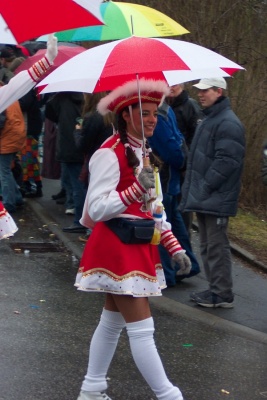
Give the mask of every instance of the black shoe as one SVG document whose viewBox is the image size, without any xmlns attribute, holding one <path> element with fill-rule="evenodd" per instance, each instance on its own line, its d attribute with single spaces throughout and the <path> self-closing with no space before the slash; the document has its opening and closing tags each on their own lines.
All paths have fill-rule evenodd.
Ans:
<svg viewBox="0 0 267 400">
<path fill-rule="evenodd" d="M 219 308 L 217 307 L 224 308 L 233 308 L 233 304 L 234 298 L 233 296 L 229 296 L 228 298 L 223 298 L 215 293 L 209 292 L 210 293 L 203 294 L 195 297 L 195 303 L 199 305 L 208 308 Z"/>
<path fill-rule="evenodd" d="M 204 291 L 198 292 L 192 292 L 190 295 L 190 300 L 196 302 L 196 299 L 200 297 L 200 296 L 202 297 L 210 294 L 211 293 L 209 289 Z"/>
<path fill-rule="evenodd" d="M 60 192 L 55 195 L 53 195 L 51 196 L 53 200 L 58 200 L 66 197 L 66 193 L 65 189 L 61 189 Z"/>
<path fill-rule="evenodd" d="M 68 227 L 62 228 L 63 232 L 76 233 L 82 233 L 86 232 L 86 228 L 84 226 L 75 224 L 73 224 Z"/>
<path fill-rule="evenodd" d="M 23 200 L 22 202 L 16 203 L 16 209 L 20 209 L 20 208 L 24 207 L 25 203 Z"/>
<path fill-rule="evenodd" d="M 43 193 L 41 188 L 38 188 L 37 190 L 24 193 L 24 197 L 26 198 L 30 198 L 43 197 Z"/>
<path fill-rule="evenodd" d="M 56 200 L 56 204 L 60 204 L 61 205 L 66 203 L 66 197 Z"/>
</svg>

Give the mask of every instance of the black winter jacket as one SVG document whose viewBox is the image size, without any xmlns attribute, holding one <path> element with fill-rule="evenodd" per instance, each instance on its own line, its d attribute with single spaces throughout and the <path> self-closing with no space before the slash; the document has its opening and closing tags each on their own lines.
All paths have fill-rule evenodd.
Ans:
<svg viewBox="0 0 267 400">
<path fill-rule="evenodd" d="M 56 149 L 56 157 L 57 161 L 69 163 L 83 163 L 84 155 L 83 157 L 83 152 L 76 147 L 73 133 L 75 129 L 76 122 L 76 118 L 81 116 L 81 110 L 83 102 L 83 94 L 76 92 L 63 92 L 57 94 L 46 102 L 45 117 L 58 124 L 58 131 Z"/>
<path fill-rule="evenodd" d="M 237 211 L 238 200 L 241 184 L 241 178 L 245 148 L 245 133 L 243 125 L 231 109 L 229 98 L 221 97 L 217 102 L 210 107 L 204 110 L 206 117 L 198 126 L 189 152 L 186 174 L 184 183 L 182 189 L 182 196 L 180 207 L 181 211 L 194 211 L 202 213 L 211 214 L 221 217 L 226 216 L 235 216 Z"/>
<path fill-rule="evenodd" d="M 177 122 L 179 129 L 182 133 L 184 135 L 187 147 L 190 148 L 191 143 L 198 123 L 202 120 L 204 116 L 201 109 L 196 100 L 189 97 L 187 91 L 183 90 L 180 95 L 174 98 L 170 104 L 175 114 Z"/>
<path fill-rule="evenodd" d="M 31 136 L 38 141 L 40 135 L 42 130 L 43 122 L 42 114 L 40 109 L 41 105 L 37 97 L 35 89 L 31 89 L 26 95 L 19 99 L 20 107 L 21 105 L 22 112 L 26 113 L 27 117 L 27 123 L 26 127 L 27 129 L 27 137 Z"/>
<path fill-rule="evenodd" d="M 102 115 L 101 115 L 96 111 L 89 113 L 85 114 L 83 122 L 81 129 L 75 129 L 74 134 L 75 143 L 78 149 L 82 150 L 83 154 L 87 156 L 88 161 L 94 153 L 101 145 L 105 140 L 113 134 L 113 128 L 112 124 L 106 126 Z"/>
</svg>

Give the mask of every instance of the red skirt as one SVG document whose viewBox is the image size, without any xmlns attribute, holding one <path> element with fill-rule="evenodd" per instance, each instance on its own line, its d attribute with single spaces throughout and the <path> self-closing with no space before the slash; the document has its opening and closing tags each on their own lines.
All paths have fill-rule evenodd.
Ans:
<svg viewBox="0 0 267 400">
<path fill-rule="evenodd" d="M 157 246 L 149 244 L 124 244 L 103 222 L 99 222 L 95 226 L 86 244 L 75 283 L 79 290 L 88 291 L 95 291 L 126 295 L 131 295 L 135 297 L 140 297 L 157 296 L 161 295 L 161 289 L 166 288 L 166 283 L 163 270 L 161 263 Z"/>
</svg>

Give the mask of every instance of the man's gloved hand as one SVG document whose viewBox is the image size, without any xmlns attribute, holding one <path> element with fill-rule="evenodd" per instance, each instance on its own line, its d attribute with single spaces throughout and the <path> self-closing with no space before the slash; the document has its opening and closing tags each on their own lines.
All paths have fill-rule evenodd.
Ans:
<svg viewBox="0 0 267 400">
<path fill-rule="evenodd" d="M 48 60 L 50 64 L 52 64 L 58 53 L 57 43 L 58 39 L 53 35 L 55 34 L 51 34 L 48 36 L 47 45 L 47 51 L 45 55 Z"/>
<path fill-rule="evenodd" d="M 155 188 L 155 180 L 153 168 L 149 167 L 144 167 L 141 171 L 137 178 L 137 179 L 140 184 L 145 190 L 149 190 L 151 188 Z"/>
<path fill-rule="evenodd" d="M 176 274 L 177 276 L 182 275 L 188 275 L 190 272 L 192 267 L 190 258 L 183 252 L 185 251 L 180 251 L 182 252 L 177 253 L 172 257 L 172 261 L 177 264 L 180 268 L 177 272 Z"/>
</svg>

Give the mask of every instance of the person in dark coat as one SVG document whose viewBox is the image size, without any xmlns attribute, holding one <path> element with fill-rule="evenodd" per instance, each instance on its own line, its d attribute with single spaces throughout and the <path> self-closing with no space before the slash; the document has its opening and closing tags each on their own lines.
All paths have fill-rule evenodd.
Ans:
<svg viewBox="0 0 267 400">
<path fill-rule="evenodd" d="M 238 200 L 241 184 L 241 177 L 245 152 L 245 131 L 242 124 L 231 108 L 229 98 L 225 96 L 227 84 L 224 78 L 208 78 L 200 80 L 199 84 L 193 85 L 199 90 L 198 94 L 200 102 L 204 109 L 205 118 L 197 127 L 189 152 L 185 179 L 182 189 L 182 196 L 180 207 L 181 211 L 196 211 L 199 229 L 201 256 L 206 276 L 209 283 L 209 289 L 203 292 L 191 294 L 191 299 L 199 305 L 206 307 L 215 307 L 232 308 L 234 298 L 232 286 L 232 268 L 230 246 L 227 234 L 229 216 L 235 216 L 237 212 Z"/>
<path fill-rule="evenodd" d="M 171 90 L 170 95 L 168 98 L 168 102 L 175 114 L 178 126 L 180 130 L 184 136 L 188 149 L 189 149 L 194 136 L 195 131 L 198 124 L 203 118 L 203 114 L 201 109 L 199 105 L 196 100 L 190 97 L 188 93 L 185 89 L 185 85 L 182 83 L 174 85 L 170 87 Z"/>
<path fill-rule="evenodd" d="M 68 187 L 71 186 L 75 210 L 73 225 L 63 228 L 63 231 L 71 233 L 82 233 L 86 230 L 79 222 L 82 215 L 83 208 L 86 192 L 86 187 L 79 179 L 83 163 L 83 152 L 76 147 L 73 133 L 75 128 L 77 118 L 81 116 L 83 101 L 83 94 L 78 92 L 61 92 L 63 93 L 58 93 L 46 102 L 45 116 L 51 121 L 57 123 L 58 131 L 56 147 L 56 158 L 61 164 L 61 173 L 68 178 L 64 179 L 64 187 L 68 192 Z"/>
<path fill-rule="evenodd" d="M 99 101 L 108 94 L 105 92 L 93 93 L 95 94 L 84 93 L 84 103 L 81 121 L 76 124 L 74 134 L 75 143 L 78 149 L 82 151 L 84 155 L 84 162 L 80 177 L 86 186 L 88 186 L 89 176 L 89 171 L 88 167 L 90 159 L 94 153 L 101 145 L 105 140 L 113 134 L 115 121 L 115 117 L 113 113 L 110 113 L 104 116 L 99 113 L 96 108 Z"/>
</svg>

